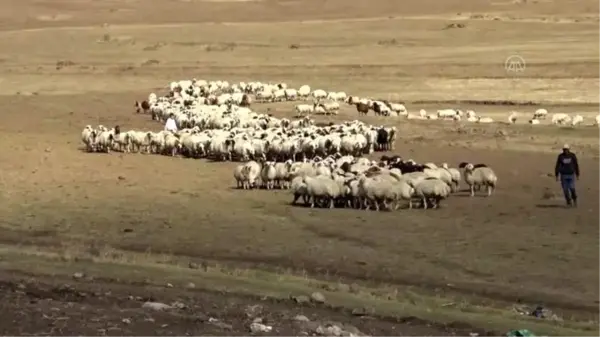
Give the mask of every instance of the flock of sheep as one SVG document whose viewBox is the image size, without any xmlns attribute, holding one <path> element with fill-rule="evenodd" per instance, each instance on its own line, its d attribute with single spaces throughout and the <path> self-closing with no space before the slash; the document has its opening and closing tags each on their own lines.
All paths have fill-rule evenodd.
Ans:
<svg viewBox="0 0 600 337">
<path fill-rule="evenodd" d="M 363 157 L 359 158 L 337 154 L 326 158 L 316 157 L 310 161 L 294 162 L 290 160 L 283 162 L 266 161 L 261 163 L 256 161 L 250 161 L 235 167 L 234 174 L 238 188 L 249 189 L 261 186 L 269 190 L 275 188 L 291 190 L 293 195 L 292 204 L 296 204 L 301 197 L 305 205 L 333 208 L 337 207 L 370 210 L 397 210 L 403 201 L 407 204 L 407 208 L 413 208 L 413 201 L 419 201 L 422 208 L 439 208 L 440 202 L 459 190 L 461 175 L 459 169 L 449 167 L 446 162 L 439 167 L 432 163 L 418 164 L 412 160 L 404 160 L 398 156 L 391 157 L 383 156 L 379 162 L 369 160 Z M 464 169 L 464 180 L 469 187 L 471 196 L 475 196 L 475 190 L 485 187 L 489 197 L 497 186 L 498 179 L 493 170 L 484 164 L 461 163 L 458 167 Z"/>
<path fill-rule="evenodd" d="M 110 129 L 101 125 L 96 128 L 87 125 L 82 132 L 82 140 L 89 152 L 109 152 L 114 150 L 126 153 L 136 152 L 211 159 L 215 161 L 232 160 L 245 162 L 234 169 L 234 176 L 239 188 L 290 189 L 294 195 L 293 204 L 300 199 L 312 207 L 347 207 L 365 209 L 397 209 L 403 199 L 411 209 L 415 199 L 425 208 L 436 208 L 441 201 L 457 191 L 462 178 L 468 184 L 472 196 L 482 187 L 487 188 L 487 196 L 491 195 L 497 184 L 497 177 L 492 169 L 483 164 L 462 163 L 458 168 L 451 168 L 445 162 L 439 166 L 432 163 L 421 164 L 395 156 L 390 158 L 383 156 L 378 163 L 362 156 L 378 151 L 393 150 L 397 132 L 395 127 L 373 126 L 357 120 L 336 124 L 317 125 L 308 113 L 298 119 L 290 120 L 252 111 L 250 107 L 253 101 L 301 100 L 314 99 L 312 114 L 322 109 L 327 113 L 335 113 L 334 103 L 341 101 L 354 102 L 355 98 L 342 92 L 311 91 L 307 85 L 297 89 L 288 89 L 285 84 L 267 84 L 256 82 L 230 84 L 224 81 L 192 81 L 173 82 L 169 93 L 161 98 L 152 92 L 146 101 L 136 103 L 137 112 L 150 114 L 153 120 L 162 121 L 173 118 L 178 130 L 156 132 L 135 130 L 121 131 L 119 126 Z M 403 105 L 366 100 L 366 106 L 377 114 L 390 115 L 390 111 L 401 114 L 407 112 Z M 304 112 L 302 103 L 294 108 L 299 112 Z"/>
</svg>

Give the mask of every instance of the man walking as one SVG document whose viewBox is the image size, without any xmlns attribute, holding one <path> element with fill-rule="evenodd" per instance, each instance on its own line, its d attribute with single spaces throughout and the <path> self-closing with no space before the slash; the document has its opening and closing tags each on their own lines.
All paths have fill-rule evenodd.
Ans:
<svg viewBox="0 0 600 337">
<path fill-rule="evenodd" d="M 577 207 L 577 196 L 575 188 L 575 179 L 579 179 L 580 172 L 576 155 L 570 151 L 570 146 L 566 143 L 563 147 L 563 152 L 558 155 L 555 168 L 555 176 L 558 182 L 560 174 L 560 180 L 566 202 L 568 207 L 573 206 Z"/>
</svg>

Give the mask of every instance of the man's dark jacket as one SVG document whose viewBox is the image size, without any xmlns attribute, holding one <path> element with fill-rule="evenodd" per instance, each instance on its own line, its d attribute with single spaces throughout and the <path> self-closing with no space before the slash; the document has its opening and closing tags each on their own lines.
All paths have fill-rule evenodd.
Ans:
<svg viewBox="0 0 600 337">
<path fill-rule="evenodd" d="M 561 153 L 558 157 L 556 162 L 555 171 L 555 176 L 562 175 L 574 175 L 579 176 L 579 168 L 577 158 L 575 154 L 571 152 Z"/>
</svg>

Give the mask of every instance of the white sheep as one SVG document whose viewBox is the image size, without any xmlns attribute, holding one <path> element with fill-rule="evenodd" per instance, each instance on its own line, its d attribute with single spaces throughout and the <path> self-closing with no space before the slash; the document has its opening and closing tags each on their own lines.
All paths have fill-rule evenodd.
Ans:
<svg viewBox="0 0 600 337">
<path fill-rule="evenodd" d="M 335 181 L 329 177 L 321 176 L 312 177 L 308 176 L 304 176 L 304 180 L 303 180 L 307 187 L 307 195 L 311 198 L 310 205 L 311 208 L 314 208 L 315 203 L 321 203 L 325 205 L 329 204 L 328 205 L 330 209 L 334 207 L 334 199 L 342 195 L 343 190 L 341 186 Z"/>
<path fill-rule="evenodd" d="M 488 117 L 477 117 L 477 122 L 480 123 L 492 123 L 495 121 L 492 118 Z"/>
<path fill-rule="evenodd" d="M 533 118 L 535 119 L 530 119 L 528 122 L 529 124 L 534 125 L 538 125 L 540 124 L 540 120 L 538 119 L 537 119 Z"/>
<path fill-rule="evenodd" d="M 276 174 L 275 182 L 276 182 L 278 186 L 282 189 L 285 189 L 290 188 L 289 183 L 289 171 L 292 164 L 292 160 L 288 160 L 285 162 L 279 162 L 275 164 Z"/>
<path fill-rule="evenodd" d="M 92 152 L 95 150 L 97 133 L 90 125 L 87 125 L 83 130 L 81 136 L 81 138 L 88 152 Z"/>
<path fill-rule="evenodd" d="M 439 179 L 433 177 L 429 177 L 417 183 L 414 187 L 414 196 L 421 199 L 423 204 L 424 209 L 427 209 L 429 204 L 434 208 L 438 208 L 440 204 L 441 200 L 446 199 L 450 195 L 451 191 L 450 186 L 443 181 Z"/>
<path fill-rule="evenodd" d="M 508 117 L 508 123 L 513 124 L 515 124 L 517 120 L 518 116 L 518 113 L 515 111 L 514 111 L 510 113 Z"/>
<path fill-rule="evenodd" d="M 284 92 L 286 100 L 291 101 L 296 100 L 298 96 L 298 94 L 297 90 L 293 89 L 285 89 Z"/>
<path fill-rule="evenodd" d="M 245 179 L 245 178 L 243 170 L 245 166 L 246 165 L 242 164 L 235 167 L 234 172 L 233 174 L 236 181 L 237 187 L 238 189 L 243 188 L 245 188 L 245 183 L 244 185 Z"/>
<path fill-rule="evenodd" d="M 497 185 L 498 178 L 492 169 L 488 167 L 481 167 L 475 168 L 473 164 L 467 163 L 464 167 L 464 178 L 466 182 L 470 189 L 470 196 L 475 196 L 475 187 L 486 186 L 487 188 L 487 196 L 491 196 Z"/>
<path fill-rule="evenodd" d="M 304 104 L 300 104 L 295 106 L 295 110 L 297 114 L 297 116 L 301 116 L 305 114 L 309 114 L 314 112 L 315 108 L 315 105 Z"/>
<path fill-rule="evenodd" d="M 264 187 L 268 190 L 273 189 L 275 184 L 275 181 L 277 177 L 277 171 L 275 167 L 275 162 L 268 161 L 264 163 L 264 164 L 261 171 L 261 180 Z"/>
<path fill-rule="evenodd" d="M 302 85 L 298 90 L 297 92 L 298 96 L 306 100 L 309 96 L 311 92 L 311 90 L 310 86 L 306 85 Z"/>
<path fill-rule="evenodd" d="M 130 138 L 128 133 L 124 133 L 122 132 L 118 134 L 115 134 L 113 140 L 113 144 L 118 150 L 119 151 L 127 153 L 131 152 L 130 151 Z"/>
<path fill-rule="evenodd" d="M 322 89 L 318 89 L 312 92 L 312 94 L 313 98 L 317 100 L 323 99 L 327 97 L 327 93 L 323 90 Z"/>
<path fill-rule="evenodd" d="M 459 170 L 455 168 L 450 168 L 447 163 L 442 163 L 442 168 L 446 170 L 450 173 L 452 179 L 452 183 L 451 186 L 452 192 L 454 192 L 458 191 L 460 183 L 461 178 L 461 174 Z"/>
<path fill-rule="evenodd" d="M 261 169 L 261 165 L 255 161 L 248 161 L 244 166 L 242 170 L 242 174 L 244 175 L 244 179 L 245 189 L 251 189 L 257 187 L 257 183 L 260 177 Z"/>
<path fill-rule="evenodd" d="M 572 126 L 576 126 L 582 123 L 583 123 L 584 119 L 581 115 L 575 115 L 577 116 L 573 117 L 572 122 L 571 121 Z"/>
<path fill-rule="evenodd" d="M 596 125 L 599 126 L 600 126 L 600 114 L 599 114 L 595 117 Z"/>
<path fill-rule="evenodd" d="M 97 139 L 97 149 L 104 152 L 109 153 L 112 146 L 113 141 L 114 137 L 113 132 L 109 131 L 102 131 L 98 134 Z"/>
<path fill-rule="evenodd" d="M 307 187 L 306 183 L 304 181 L 304 177 L 302 176 L 298 176 L 293 179 L 292 180 L 290 184 L 290 189 L 294 197 L 293 202 L 292 200 L 292 205 L 295 205 L 298 199 L 298 198 L 302 197 L 305 204 L 308 204 L 309 200 L 308 194 Z"/>
<path fill-rule="evenodd" d="M 568 115 L 564 113 L 557 113 L 552 116 L 552 124 L 553 124 L 563 125 L 568 123 L 571 121 L 571 117 Z"/>
<path fill-rule="evenodd" d="M 337 114 L 337 112 L 340 108 L 340 106 L 338 102 L 334 101 L 326 101 L 322 103 L 321 102 L 321 106 L 325 109 L 324 110 L 329 113 Z"/>
<path fill-rule="evenodd" d="M 533 119 L 545 119 L 548 113 L 548 111 L 547 110 L 542 108 L 543 109 L 538 109 L 534 112 L 533 117 Z"/>
<path fill-rule="evenodd" d="M 173 134 L 171 133 L 167 133 L 164 137 L 164 146 L 163 150 L 165 154 L 169 154 L 172 156 L 176 156 L 177 154 L 181 149 L 181 142 L 179 138 Z"/>
</svg>

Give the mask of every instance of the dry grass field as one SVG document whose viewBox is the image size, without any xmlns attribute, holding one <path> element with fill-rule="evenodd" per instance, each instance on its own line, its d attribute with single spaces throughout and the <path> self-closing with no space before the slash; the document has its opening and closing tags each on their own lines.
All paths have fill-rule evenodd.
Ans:
<svg viewBox="0 0 600 337">
<path fill-rule="evenodd" d="M 223 315 L 234 322 L 234 330 L 214 331 L 179 315 L 160 318 L 178 328 L 158 330 L 146 323 L 113 330 L 112 334 L 247 334 L 236 307 L 262 296 L 281 298 L 321 290 L 331 306 L 375 309 L 376 321 L 358 321 L 349 314 L 322 307 L 303 307 L 303 312 L 352 322 L 370 334 L 465 334 L 476 328 L 502 333 L 511 328 L 528 328 L 538 333 L 563 335 L 598 334 L 599 260 L 599 128 L 591 125 L 599 111 L 599 32 L 598 1 L 585 0 L 494 1 L 490 0 L 354 0 L 177 1 L 5 0 L 0 5 L 0 145 L 0 266 L 5 284 L 52 285 L 78 271 L 94 277 L 75 287 L 99 287 L 121 294 L 137 293 L 171 283 L 175 288 L 156 292 L 167 299 L 184 295 L 215 307 L 230 305 Z M 394 125 L 400 130 L 395 153 L 423 162 L 484 162 L 493 167 L 501 179 L 497 194 L 490 198 L 452 196 L 439 211 L 367 212 L 343 209 L 327 210 L 292 207 L 289 191 L 236 191 L 232 171 L 236 164 L 136 154 L 88 154 L 81 151 L 80 131 L 87 124 L 121 125 L 122 129 L 158 130 L 163 126 L 134 111 L 133 102 L 153 92 L 163 93 L 169 81 L 192 78 L 275 81 L 402 101 L 410 111 L 458 106 L 501 121 L 486 125 L 367 116 L 360 119 L 373 124 Z M 580 158 L 579 209 L 564 209 L 560 188 L 553 176 L 555 157 L 563 143 L 569 143 Z M 0 334 L 42 333 L 49 330 L 38 324 L 18 324 L 19 312 L 28 317 L 48 308 L 11 300 L 16 287 L 0 286 L 5 297 L 0 315 L 13 318 L 0 321 Z M 576 128 L 526 124 L 532 112 L 539 108 L 585 116 L 587 124 Z M 562 317 L 562 321 L 528 319 L 512 312 L 515 304 L 543 305 Z M 102 334 L 84 317 L 50 334 Z M 254 110 L 291 117 L 293 104 L 254 104 Z M 518 74 L 507 72 L 503 63 L 513 54 L 526 60 L 526 70 Z M 84 300 L 95 309 L 113 311 L 118 300 L 109 296 L 101 300 Z M 356 110 L 344 107 L 339 115 L 318 120 L 356 120 Z M 278 301 L 271 310 L 297 313 L 294 304 Z M 522 113 L 516 126 L 504 123 L 512 110 Z M 300 331 L 282 326 L 272 334 L 294 334 Z M 180 289 L 188 282 L 195 282 L 194 290 Z M 188 268 L 189 263 L 208 266 L 200 269 Z M 227 291 L 218 297 L 204 292 Z M 515 105 L 483 104 L 504 101 Z"/>
</svg>

